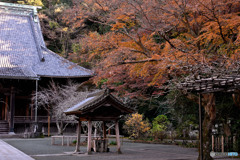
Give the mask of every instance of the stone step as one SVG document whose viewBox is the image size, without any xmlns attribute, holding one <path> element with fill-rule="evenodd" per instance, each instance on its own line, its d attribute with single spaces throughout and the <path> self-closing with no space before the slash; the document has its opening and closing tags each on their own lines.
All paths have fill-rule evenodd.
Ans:
<svg viewBox="0 0 240 160">
<path fill-rule="evenodd" d="M 0 129 L 0 133 L 4 133 L 9 132 L 9 129 Z"/>
<path fill-rule="evenodd" d="M 0 121 L 0 134 L 5 134 L 9 132 L 9 125 L 7 121 Z"/>
<path fill-rule="evenodd" d="M 0 127 L 8 127 L 10 125 L 7 123 L 2 123 L 1 122 Z"/>
<path fill-rule="evenodd" d="M 2 131 L 6 131 L 4 130 L 8 131 L 9 129 L 9 127 L 3 127 L 5 128 L 0 127 L 0 133 Z"/>
<path fill-rule="evenodd" d="M 9 122 L 2 120 L 1 121 L 0 119 L 0 124 L 4 124 Z"/>
</svg>

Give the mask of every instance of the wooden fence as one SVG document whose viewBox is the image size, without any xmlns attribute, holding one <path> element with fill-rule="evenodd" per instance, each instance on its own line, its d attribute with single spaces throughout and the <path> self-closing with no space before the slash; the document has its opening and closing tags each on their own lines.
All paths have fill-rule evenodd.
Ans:
<svg viewBox="0 0 240 160">
<path fill-rule="evenodd" d="M 222 135 L 212 135 L 212 143 L 211 148 L 212 146 L 212 151 L 217 152 L 231 152 L 236 151 L 237 141 L 236 136 L 227 136 L 229 137 Z"/>
</svg>

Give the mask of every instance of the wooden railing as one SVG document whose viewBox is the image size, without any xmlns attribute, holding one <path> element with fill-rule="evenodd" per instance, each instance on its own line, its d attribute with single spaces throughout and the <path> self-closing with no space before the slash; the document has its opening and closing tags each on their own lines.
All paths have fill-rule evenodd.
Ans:
<svg viewBox="0 0 240 160">
<path fill-rule="evenodd" d="M 35 122 L 35 117 L 27 116 L 14 116 L 14 122 L 17 123 L 30 123 Z M 37 116 L 37 121 L 41 123 L 48 123 L 48 116 Z M 55 123 L 56 121 L 56 119 L 52 118 L 51 119 L 51 123 Z M 73 121 L 66 121 L 66 123 L 73 123 Z"/>
<path fill-rule="evenodd" d="M 27 116 L 14 116 L 14 119 L 15 123 L 31 123 L 35 121 L 35 117 Z M 38 116 L 37 118 L 38 122 L 47 122 L 48 120 L 48 116 Z"/>
</svg>

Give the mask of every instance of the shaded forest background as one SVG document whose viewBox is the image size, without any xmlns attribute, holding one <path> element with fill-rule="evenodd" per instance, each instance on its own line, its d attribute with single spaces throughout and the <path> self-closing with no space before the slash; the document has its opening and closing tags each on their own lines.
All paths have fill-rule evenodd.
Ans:
<svg viewBox="0 0 240 160">
<path fill-rule="evenodd" d="M 179 91 L 176 87 L 178 83 L 185 79 L 191 80 L 200 77 L 208 77 L 214 75 L 226 75 L 231 72 L 239 72 L 240 38 L 240 1 L 234 0 L 116 0 L 2 0 L 6 2 L 35 5 L 44 7 L 39 11 L 39 16 L 44 37 L 46 43 L 48 48 L 66 58 L 84 67 L 94 70 L 97 75 L 90 81 L 100 88 L 107 87 L 115 91 L 126 102 L 137 109 L 139 113 L 144 115 L 145 119 L 151 121 L 159 115 L 166 115 L 171 122 L 170 129 L 177 131 L 179 137 L 185 136 L 183 132 L 192 129 L 198 129 L 198 105 L 195 99 L 197 95 Z M 230 94 L 220 93 L 216 95 L 216 123 L 228 124 L 231 119 L 231 133 L 239 133 L 240 122 L 239 113 L 239 108 L 234 104 Z"/>
</svg>

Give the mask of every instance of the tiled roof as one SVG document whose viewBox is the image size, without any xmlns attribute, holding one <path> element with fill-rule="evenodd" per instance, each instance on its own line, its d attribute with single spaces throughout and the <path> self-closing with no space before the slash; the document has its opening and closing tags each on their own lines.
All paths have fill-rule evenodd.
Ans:
<svg viewBox="0 0 240 160">
<path fill-rule="evenodd" d="M 8 4 L 0 2 L 0 78 L 25 79 L 37 79 L 40 77 L 89 77 L 93 75 L 92 71 L 79 66 L 78 65 L 67 60 L 47 49 L 45 44 L 43 38 L 38 18 L 35 12 L 36 8 L 32 6 L 20 5 Z"/>
</svg>

